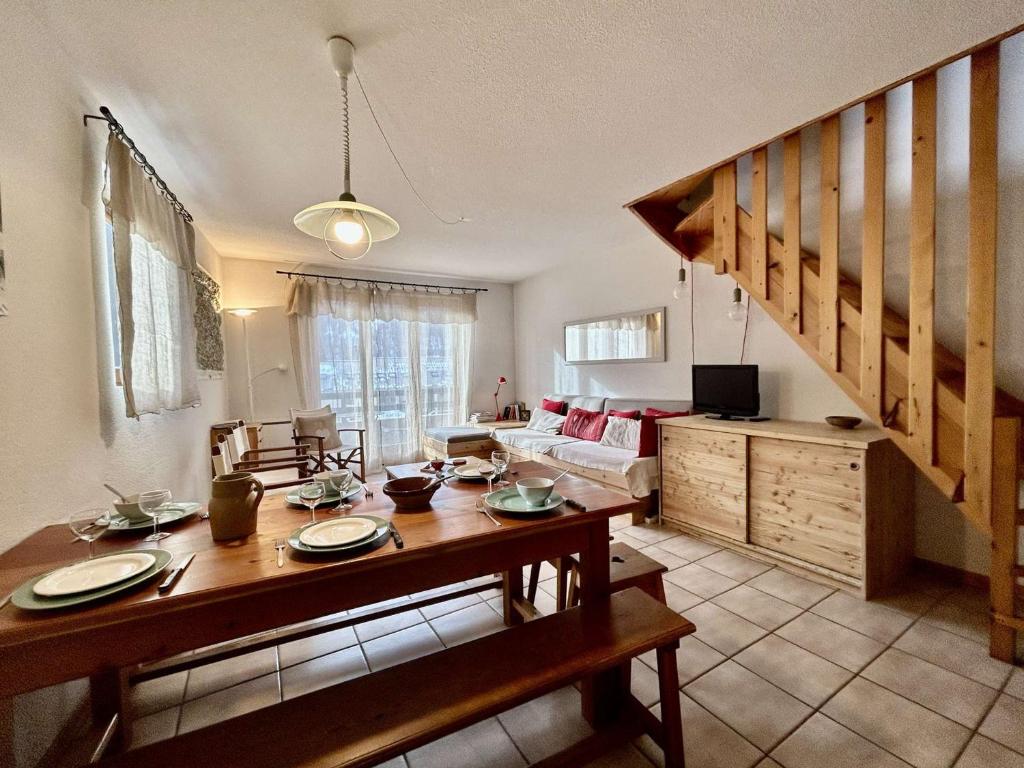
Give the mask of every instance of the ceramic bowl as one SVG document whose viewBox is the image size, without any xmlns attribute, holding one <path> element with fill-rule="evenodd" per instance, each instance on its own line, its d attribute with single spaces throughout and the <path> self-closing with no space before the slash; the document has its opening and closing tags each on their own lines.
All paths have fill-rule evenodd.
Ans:
<svg viewBox="0 0 1024 768">
<path fill-rule="evenodd" d="M 516 482 L 516 488 L 521 497 L 533 506 L 540 506 L 546 503 L 552 492 L 554 485 L 554 481 L 548 478 L 525 478 Z"/>
<path fill-rule="evenodd" d="M 429 506 L 431 498 L 442 484 L 439 479 L 427 477 L 410 477 L 390 480 L 384 484 L 382 490 L 394 503 L 398 509 L 415 509 Z"/>
<path fill-rule="evenodd" d="M 849 430 L 856 428 L 862 421 L 859 417 L 845 416 L 829 416 L 825 419 L 828 424 L 836 427 Z"/>
<path fill-rule="evenodd" d="M 151 519 L 139 508 L 138 501 L 139 494 L 133 494 L 125 497 L 125 502 L 115 501 L 114 506 L 115 510 L 122 516 L 132 521 L 137 521 Z"/>
<path fill-rule="evenodd" d="M 338 492 L 345 493 L 351 488 L 355 480 L 352 471 L 348 469 L 343 469 L 339 470 L 334 470 L 317 473 L 314 475 L 314 479 L 325 483 L 325 489 L 328 495 Z M 342 488 L 336 488 L 331 480 L 332 476 L 337 476 L 343 481 L 339 484 Z"/>
</svg>

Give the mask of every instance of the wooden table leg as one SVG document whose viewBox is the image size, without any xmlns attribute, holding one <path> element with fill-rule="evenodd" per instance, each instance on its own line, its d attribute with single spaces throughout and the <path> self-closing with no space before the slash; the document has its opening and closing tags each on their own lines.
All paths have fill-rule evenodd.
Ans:
<svg viewBox="0 0 1024 768">
<path fill-rule="evenodd" d="M 665 764 L 667 768 L 684 768 L 685 761 L 679 692 L 679 682 L 676 655 L 677 643 L 657 648 L 657 655 L 661 709 L 661 716 L 664 744 Z"/>
<path fill-rule="evenodd" d="M 523 599 L 523 576 L 521 567 L 503 573 L 503 613 L 506 626 L 511 626 L 523 623 L 523 618 L 514 606 L 514 601 Z"/>
<path fill-rule="evenodd" d="M 587 548 L 580 553 L 581 585 L 581 605 L 585 611 L 588 607 L 607 603 L 610 593 L 610 570 L 609 529 L 607 520 L 602 519 L 589 526 Z M 628 690 L 623 690 L 624 684 L 628 685 L 629 669 L 613 669 L 583 680 L 581 685 L 583 717 L 595 728 L 604 726 L 614 721 L 619 715 Z"/>
<path fill-rule="evenodd" d="M 0 697 L 0 765 L 7 766 L 15 766 L 14 729 L 14 697 Z"/>
<path fill-rule="evenodd" d="M 111 669 L 90 676 L 90 699 L 93 723 L 96 727 L 104 728 L 117 715 L 117 726 L 114 738 L 110 745 L 112 751 L 120 751 L 128 748 L 131 740 L 131 717 L 127 709 L 128 687 L 128 677 L 127 670 Z"/>
</svg>

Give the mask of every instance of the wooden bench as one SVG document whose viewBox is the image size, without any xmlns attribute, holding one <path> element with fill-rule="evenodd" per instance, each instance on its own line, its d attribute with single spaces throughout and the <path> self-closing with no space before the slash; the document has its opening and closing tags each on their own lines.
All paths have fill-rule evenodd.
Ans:
<svg viewBox="0 0 1024 768">
<path fill-rule="evenodd" d="M 631 587 L 637 587 L 661 602 L 666 601 L 662 575 L 669 570 L 666 566 L 621 542 L 613 542 L 610 546 L 610 590 L 615 593 Z M 568 556 L 549 561 L 556 571 L 556 606 L 559 611 L 579 603 L 579 565 L 575 558 Z M 527 600 L 535 602 L 541 564 L 536 562 L 531 567 L 528 583 Z"/>
<path fill-rule="evenodd" d="M 106 758 L 100 765 L 123 768 L 190 768 L 198 764 L 252 768 L 323 768 L 338 766 L 372 766 L 574 682 L 602 672 L 619 671 L 619 685 L 628 685 L 629 660 L 652 649 L 657 649 L 662 707 L 661 722 L 627 692 L 620 697 L 624 705 L 613 721 L 579 743 L 536 764 L 549 767 L 583 765 L 615 745 L 646 732 L 665 750 L 666 767 L 681 768 L 684 760 L 675 650 L 680 638 L 695 631 L 694 625 L 641 591 L 632 589 L 614 594 L 602 606 L 578 607 L 314 692 L 174 738 Z"/>
</svg>

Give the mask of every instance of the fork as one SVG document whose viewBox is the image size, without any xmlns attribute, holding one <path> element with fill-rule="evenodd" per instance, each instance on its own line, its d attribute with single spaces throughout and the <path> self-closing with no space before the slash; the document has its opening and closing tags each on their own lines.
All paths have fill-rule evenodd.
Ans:
<svg viewBox="0 0 1024 768">
<path fill-rule="evenodd" d="M 274 546 L 277 553 L 277 566 L 280 568 L 284 566 L 285 539 L 274 539 Z"/>
<path fill-rule="evenodd" d="M 488 517 L 497 527 L 502 527 L 503 524 L 498 520 L 487 510 L 483 500 L 477 500 L 477 509 L 482 513 Z"/>
</svg>

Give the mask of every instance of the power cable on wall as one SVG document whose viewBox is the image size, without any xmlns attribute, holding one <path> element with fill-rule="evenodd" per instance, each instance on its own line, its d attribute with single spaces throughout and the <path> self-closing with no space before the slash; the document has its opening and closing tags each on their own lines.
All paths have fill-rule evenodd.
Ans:
<svg viewBox="0 0 1024 768">
<path fill-rule="evenodd" d="M 743 333 L 741 345 L 740 364 L 744 364 L 746 345 L 749 327 L 750 311 L 750 294 L 747 292 L 746 301 L 746 308 Z"/>
</svg>

